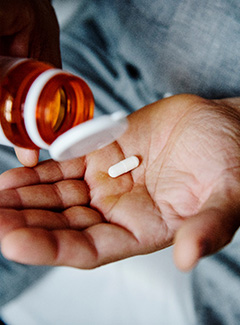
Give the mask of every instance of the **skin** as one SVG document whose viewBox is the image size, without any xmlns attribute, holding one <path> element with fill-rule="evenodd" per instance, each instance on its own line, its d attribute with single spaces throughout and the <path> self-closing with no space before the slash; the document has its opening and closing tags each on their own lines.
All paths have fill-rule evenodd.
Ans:
<svg viewBox="0 0 240 325">
<path fill-rule="evenodd" d="M 195 267 L 201 257 L 214 253 L 230 242 L 239 226 L 240 164 L 240 138 L 238 98 L 212 101 L 191 95 L 178 95 L 152 104 L 136 112 L 129 116 L 129 129 L 118 141 L 83 158 L 62 162 L 46 161 L 33 168 L 19 168 L 8 171 L 0 176 L 0 234 L 1 248 L 5 257 L 18 262 L 32 264 L 63 265 L 88 269 L 136 255 L 154 252 L 174 244 L 174 260 L 179 269 L 187 271 Z M 110 166 L 133 154 L 140 158 L 140 166 L 131 172 L 114 179 L 108 176 L 107 171 Z"/>
<path fill-rule="evenodd" d="M 32 58 L 49 63 L 54 66 L 61 67 L 61 61 L 59 45 L 59 27 L 54 10 L 51 5 L 49 0 L 10 0 L 6 1 L 0 1 L 0 56 L 23 57 Z M 39 153 L 37 150 L 27 150 L 25 149 L 17 148 L 15 149 L 18 159 L 23 165 L 30 166 L 37 165 Z"/>
</svg>

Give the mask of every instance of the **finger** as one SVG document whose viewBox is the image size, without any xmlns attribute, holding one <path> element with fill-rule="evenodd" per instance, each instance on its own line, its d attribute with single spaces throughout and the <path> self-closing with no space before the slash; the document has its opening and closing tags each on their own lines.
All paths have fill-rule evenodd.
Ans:
<svg viewBox="0 0 240 325">
<path fill-rule="evenodd" d="M 31 209 L 26 210 L 4 209 L 0 209 L 0 240 L 8 233 L 14 230 L 21 228 L 31 228 L 58 229 L 84 229 L 93 225 L 104 221 L 101 215 L 96 211 L 87 207 L 81 206 L 75 206 L 65 210 L 61 213 L 51 211 Z"/>
<path fill-rule="evenodd" d="M 184 271 L 188 271 L 195 267 L 198 262 L 202 257 L 215 253 L 230 242 L 239 226 L 239 208 L 231 204 L 217 207 L 214 206 L 205 208 L 196 215 L 190 218 L 183 223 L 183 225 L 176 234 L 174 252 L 174 256 L 175 262 L 179 269 Z"/>
<path fill-rule="evenodd" d="M 16 57 L 28 57 L 29 55 L 30 35 L 30 33 L 26 30 L 24 29 L 15 35 L 8 38 L 6 45 L 7 45 L 7 51 L 6 55 Z M 6 37 L 5 40 L 6 42 Z"/>
<path fill-rule="evenodd" d="M 0 207 L 4 208 L 25 209 L 33 208 L 38 209 L 46 209 L 44 210 L 52 209 L 63 210 L 72 206 L 85 205 L 89 203 L 89 191 L 88 187 L 84 181 L 72 180 L 67 180 L 63 181 L 57 182 L 55 184 L 51 184 L 47 185 L 43 184 L 23 187 L 17 189 L 13 189 L 5 190 L 1 191 L 0 200 Z"/>
<path fill-rule="evenodd" d="M 15 1 L 14 6 L 11 2 L 1 2 L 0 19 L 0 36 L 11 35 L 12 35 L 22 30 L 31 22 L 32 18 L 31 19 L 32 12 L 30 12 L 29 7 L 30 6 L 26 6 L 23 11 L 21 2 Z M 20 12 L 21 14 L 18 13 Z"/>
<path fill-rule="evenodd" d="M 33 168 L 28 168 L 22 167 L 9 170 L 0 175 L 0 190 L 15 188 L 37 184 L 42 183 L 53 183 L 65 179 L 78 179 L 83 177 L 85 170 L 85 163 L 83 158 L 76 159 L 62 162 L 57 162 L 50 160 L 42 162 Z"/>
<path fill-rule="evenodd" d="M 106 224 L 99 224 L 81 232 L 69 230 L 62 230 L 50 231 L 39 229 L 20 229 L 12 232 L 3 239 L 1 243 L 2 252 L 6 258 L 22 263 L 38 265 L 63 265 L 86 269 L 92 268 L 128 257 L 133 255 L 139 253 L 139 246 L 138 242 L 131 233 L 118 226 Z"/>
<path fill-rule="evenodd" d="M 28 167 L 32 167 L 37 165 L 39 157 L 39 150 L 35 150 L 27 149 L 16 147 L 15 149 L 16 155 L 18 159 L 24 166 Z"/>
<path fill-rule="evenodd" d="M 37 13 L 36 17 L 34 30 L 33 32 L 34 36 L 30 44 L 30 51 L 29 56 L 37 59 L 41 61 L 47 62 L 54 66 L 58 68 L 62 68 L 61 57 L 60 45 L 59 38 L 59 27 L 58 22 L 55 11 L 51 4 L 51 1 L 47 0 L 45 1 L 31 1 L 31 4 L 34 8 L 34 12 Z"/>
</svg>

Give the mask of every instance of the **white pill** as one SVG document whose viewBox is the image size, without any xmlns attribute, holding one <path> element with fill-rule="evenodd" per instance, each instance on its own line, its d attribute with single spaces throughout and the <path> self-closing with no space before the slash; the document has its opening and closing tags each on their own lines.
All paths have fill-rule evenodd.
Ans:
<svg viewBox="0 0 240 325">
<path fill-rule="evenodd" d="M 132 170 L 137 167 L 138 167 L 139 163 L 139 161 L 138 157 L 134 156 L 132 156 L 125 159 L 110 167 L 108 171 L 109 176 L 110 176 L 113 178 L 115 178 Z"/>
</svg>

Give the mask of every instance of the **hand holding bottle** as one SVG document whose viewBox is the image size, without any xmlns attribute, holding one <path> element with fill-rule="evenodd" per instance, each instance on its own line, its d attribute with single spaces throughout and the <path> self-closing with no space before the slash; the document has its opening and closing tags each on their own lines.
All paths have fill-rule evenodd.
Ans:
<svg viewBox="0 0 240 325">
<path fill-rule="evenodd" d="M 54 10 L 51 5 L 49 0 L 9 0 L 7 1 L 1 1 L 0 6 L 0 55 L 4 56 L 23 57 L 34 58 L 51 64 L 57 67 L 61 67 L 61 61 L 59 43 L 59 29 L 58 24 Z M 31 166 L 36 164 L 38 160 L 38 150 L 33 150 L 21 149 L 17 148 L 16 151 L 19 160 L 25 165 Z"/>
<path fill-rule="evenodd" d="M 57 67 L 61 67 L 61 63 L 59 43 L 59 29 L 57 19 L 53 8 L 51 5 L 49 0 L 9 0 L 0 2 L 0 55 L 18 57 L 23 57 L 34 58 L 51 64 Z"/>
</svg>

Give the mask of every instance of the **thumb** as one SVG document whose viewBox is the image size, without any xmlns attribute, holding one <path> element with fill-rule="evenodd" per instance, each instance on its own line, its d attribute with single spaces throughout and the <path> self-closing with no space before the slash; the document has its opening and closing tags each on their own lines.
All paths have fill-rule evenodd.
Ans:
<svg viewBox="0 0 240 325">
<path fill-rule="evenodd" d="M 26 149 L 17 147 L 15 147 L 15 149 L 16 155 L 18 159 L 24 166 L 29 167 L 33 167 L 36 165 L 37 165 L 39 157 L 39 150 Z"/>
<path fill-rule="evenodd" d="M 234 204 L 234 202 L 225 202 L 220 198 L 213 197 L 204 206 L 199 213 L 187 219 L 183 224 L 176 234 L 174 250 L 174 258 L 176 266 L 183 271 L 188 271 L 195 267 L 201 257 L 215 253 L 231 241 L 240 224 L 240 208 L 238 204 Z"/>
</svg>

